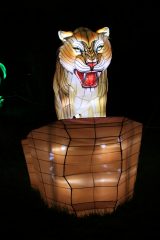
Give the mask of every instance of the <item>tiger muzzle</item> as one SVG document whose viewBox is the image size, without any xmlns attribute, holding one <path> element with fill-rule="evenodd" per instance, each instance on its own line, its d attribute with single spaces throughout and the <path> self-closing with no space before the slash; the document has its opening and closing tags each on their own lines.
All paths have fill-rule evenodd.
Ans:
<svg viewBox="0 0 160 240">
<path fill-rule="evenodd" d="M 87 88 L 93 88 L 97 87 L 98 83 L 98 72 L 93 71 L 85 72 L 81 72 L 77 70 L 75 70 L 75 73 L 76 75 L 79 79 L 81 83 L 82 87 Z"/>
</svg>

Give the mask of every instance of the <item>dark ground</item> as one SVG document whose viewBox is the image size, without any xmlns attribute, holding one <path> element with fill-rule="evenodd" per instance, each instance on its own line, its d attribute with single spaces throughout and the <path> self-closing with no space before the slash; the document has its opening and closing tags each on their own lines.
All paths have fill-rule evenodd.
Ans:
<svg viewBox="0 0 160 240">
<path fill-rule="evenodd" d="M 102 15 L 98 14 L 94 24 L 93 16 L 89 18 L 85 16 L 81 23 L 77 13 L 73 13 L 73 17 L 69 18 L 67 14 L 63 14 L 62 18 L 54 19 L 54 15 L 50 9 L 33 8 L 21 11 L 10 9 L 3 9 L 1 16 L 3 39 L 1 36 L 0 62 L 7 64 L 8 76 L 0 89 L 0 94 L 5 96 L 4 106 L 0 111 L 0 225 L 0 233 L 5 235 L 5 240 L 9 237 L 28 239 L 34 236 L 41 239 L 59 239 L 63 238 L 70 239 L 104 239 L 117 237 L 126 239 L 130 238 L 157 239 L 160 234 L 160 223 L 159 219 L 160 213 L 160 176 L 159 172 L 160 166 L 160 142 L 159 138 L 160 132 L 160 117 L 159 110 L 160 106 L 158 82 L 159 76 L 159 67 L 157 59 L 159 48 L 159 8 L 144 5 L 140 7 L 136 6 L 124 9 L 116 15 L 113 6 L 109 13 L 103 10 Z M 143 135 L 134 198 L 128 203 L 119 208 L 113 215 L 101 217 L 96 216 L 80 219 L 47 208 L 41 200 L 39 194 L 31 189 L 27 170 L 21 145 L 21 141 L 31 129 L 44 125 L 56 119 L 54 108 L 52 88 L 52 81 L 57 47 L 60 43 L 57 36 L 58 29 L 71 30 L 85 24 L 94 30 L 110 24 L 111 30 L 111 41 L 113 48 L 113 59 L 109 68 L 109 87 L 107 111 L 109 116 L 125 116 L 143 123 Z"/>
</svg>

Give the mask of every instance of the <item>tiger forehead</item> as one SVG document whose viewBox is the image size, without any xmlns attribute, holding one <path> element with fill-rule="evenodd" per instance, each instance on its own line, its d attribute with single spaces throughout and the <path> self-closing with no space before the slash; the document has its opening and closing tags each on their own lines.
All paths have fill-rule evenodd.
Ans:
<svg viewBox="0 0 160 240">
<path fill-rule="evenodd" d="M 93 42 L 97 40 L 98 38 L 98 34 L 89 30 L 90 29 L 85 29 L 85 30 L 74 32 L 74 36 L 76 39 L 77 40 L 81 42 L 86 43 L 86 45 L 91 46 Z"/>
</svg>

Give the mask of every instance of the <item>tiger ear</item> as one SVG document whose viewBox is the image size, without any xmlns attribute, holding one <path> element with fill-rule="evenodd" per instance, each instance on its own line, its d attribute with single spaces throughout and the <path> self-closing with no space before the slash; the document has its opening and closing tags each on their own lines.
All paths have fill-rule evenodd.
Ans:
<svg viewBox="0 0 160 240">
<path fill-rule="evenodd" d="M 95 32 L 99 33 L 103 33 L 103 35 L 109 37 L 110 32 L 108 27 L 103 27 L 105 28 L 100 29 Z"/>
<path fill-rule="evenodd" d="M 64 41 L 62 42 L 66 41 L 66 38 L 70 37 L 74 34 L 72 32 L 68 31 L 58 31 L 58 35 L 61 41 Z"/>
</svg>

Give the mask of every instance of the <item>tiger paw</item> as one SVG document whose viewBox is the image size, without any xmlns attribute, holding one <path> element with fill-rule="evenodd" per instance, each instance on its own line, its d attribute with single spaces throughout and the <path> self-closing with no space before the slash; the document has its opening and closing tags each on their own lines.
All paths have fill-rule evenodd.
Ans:
<svg viewBox="0 0 160 240">
<path fill-rule="evenodd" d="M 74 118 L 81 118 L 82 117 L 81 114 L 76 114 L 76 115 L 72 117 Z"/>
</svg>

